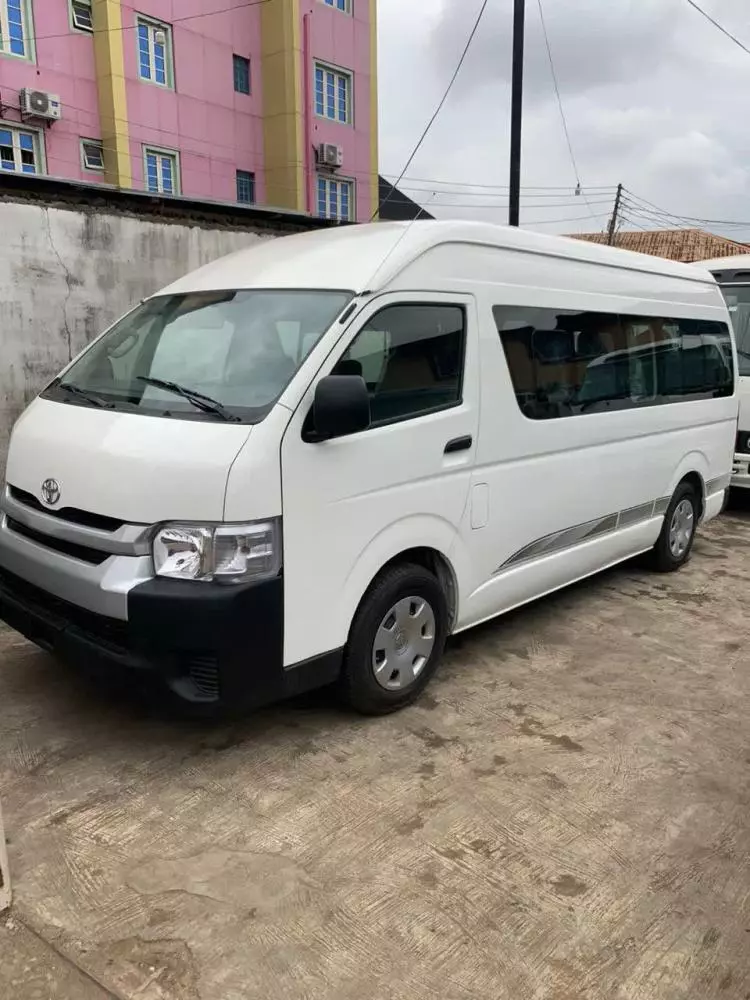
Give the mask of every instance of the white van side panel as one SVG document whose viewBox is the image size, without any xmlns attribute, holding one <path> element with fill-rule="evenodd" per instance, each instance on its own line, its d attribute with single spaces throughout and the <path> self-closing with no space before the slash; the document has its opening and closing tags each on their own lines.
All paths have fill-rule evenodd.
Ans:
<svg viewBox="0 0 750 1000">
<path fill-rule="evenodd" d="M 461 569 L 458 625 L 461 629 L 651 547 L 659 535 L 664 511 L 678 483 L 687 474 L 696 472 L 711 493 L 719 493 L 728 485 L 737 409 L 736 396 L 543 420 L 528 419 L 519 408 L 492 310 L 492 306 L 560 307 L 562 295 L 545 289 L 511 288 L 505 284 L 492 291 L 485 286 L 480 297 L 481 419 L 471 498 L 460 533 L 465 552 L 457 562 Z M 673 307 L 622 301 L 621 312 L 655 314 Z M 489 507 L 485 524 L 472 528 L 474 493 Z M 569 308 L 585 309 L 591 296 L 571 293 Z"/>
<path fill-rule="evenodd" d="M 343 331 L 298 405 L 283 438 L 281 450 L 284 550 L 284 663 L 286 667 L 345 645 L 353 617 L 369 584 L 388 561 L 408 549 L 424 546 L 435 550 L 449 562 L 467 502 L 478 427 L 479 369 L 476 308 L 471 297 L 431 292 L 379 296 Z M 304 442 L 301 429 L 313 402 L 315 385 L 333 366 L 368 318 L 386 306 L 410 303 L 461 304 L 466 310 L 466 345 L 462 398 L 460 405 L 317 444 Z M 446 443 L 461 436 L 473 439 L 471 448 L 445 455 Z"/>
</svg>

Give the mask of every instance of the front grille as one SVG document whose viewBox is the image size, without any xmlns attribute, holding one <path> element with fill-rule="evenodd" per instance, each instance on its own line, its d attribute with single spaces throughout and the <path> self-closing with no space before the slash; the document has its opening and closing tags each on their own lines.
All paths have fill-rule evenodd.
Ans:
<svg viewBox="0 0 750 1000">
<path fill-rule="evenodd" d="M 46 548 L 79 560 L 92 565 L 101 565 L 111 554 L 102 551 L 78 544 L 58 539 L 28 527 L 8 516 L 5 521 L 8 530 Z"/>
<path fill-rule="evenodd" d="M 121 653 L 125 653 L 129 645 L 129 635 L 127 622 L 97 614 L 63 600 L 4 570 L 0 570 L 0 589 L 5 590 L 10 598 L 14 599 L 31 613 L 37 614 L 50 621 L 58 628 L 72 626 L 84 635 L 89 636 Z"/>
<path fill-rule="evenodd" d="M 11 485 L 9 489 L 9 494 L 13 500 L 38 512 L 85 527 L 110 532 L 117 531 L 126 522 L 114 518 L 85 511 L 76 508 L 66 507 L 59 510 L 53 510 L 43 505 L 39 499 L 32 494 Z"/>
</svg>

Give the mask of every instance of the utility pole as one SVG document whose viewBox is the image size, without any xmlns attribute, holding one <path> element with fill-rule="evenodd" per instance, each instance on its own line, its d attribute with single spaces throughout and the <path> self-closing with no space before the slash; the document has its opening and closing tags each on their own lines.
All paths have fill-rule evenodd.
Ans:
<svg viewBox="0 0 750 1000">
<path fill-rule="evenodd" d="M 607 242 L 610 246 L 614 245 L 617 225 L 623 191 L 623 185 L 618 183 L 613 211 L 608 230 L 608 238 Z"/>
<path fill-rule="evenodd" d="M 509 225 L 518 227 L 520 220 L 521 143 L 522 139 L 522 119 L 524 58 L 525 0 L 514 0 L 514 13 L 512 63 L 511 135 L 510 140 L 510 178 L 509 201 Z"/>
</svg>

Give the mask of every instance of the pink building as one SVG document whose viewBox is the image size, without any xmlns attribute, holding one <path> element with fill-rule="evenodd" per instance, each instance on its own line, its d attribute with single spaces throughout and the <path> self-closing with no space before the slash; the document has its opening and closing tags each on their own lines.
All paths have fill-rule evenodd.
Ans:
<svg viewBox="0 0 750 1000">
<path fill-rule="evenodd" d="M 194 198 L 277 206 L 330 218 L 365 221 L 378 209 L 376 0 L 135 0 L 135 7 L 122 0 L 0 0 L 0 167 L 7 171 L 20 171 Z"/>
</svg>

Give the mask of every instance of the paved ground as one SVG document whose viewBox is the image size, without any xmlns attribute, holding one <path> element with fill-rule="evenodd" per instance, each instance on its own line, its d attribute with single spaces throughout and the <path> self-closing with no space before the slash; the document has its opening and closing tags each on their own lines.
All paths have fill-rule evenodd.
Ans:
<svg viewBox="0 0 750 1000">
<path fill-rule="evenodd" d="M 672 577 L 651 576 L 629 565 L 469 634 L 454 644 L 443 672 L 418 706 L 389 719 L 367 721 L 339 714 L 323 696 L 269 710 L 244 723 L 212 729 L 154 719 L 102 698 L 8 630 L 0 635 L 0 777 L 15 893 L 14 920 L 55 947 L 46 969 L 60 988 L 59 955 L 64 955 L 116 997 L 143 1000 L 402 1000 L 746 1000 L 750 991 L 750 509 L 725 517 L 701 535 L 691 566 Z M 6 957 L 7 937 L 0 937 L 0 995 L 27 1000 L 10 982 L 20 966 Z M 60 994 L 88 998 L 83 986 Z"/>
</svg>

